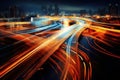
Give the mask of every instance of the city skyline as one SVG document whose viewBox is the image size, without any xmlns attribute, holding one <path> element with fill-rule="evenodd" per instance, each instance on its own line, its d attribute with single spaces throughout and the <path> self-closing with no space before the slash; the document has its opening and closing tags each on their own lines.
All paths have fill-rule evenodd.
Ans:
<svg viewBox="0 0 120 80">
<path fill-rule="evenodd" d="M 79 1 L 79 0 L 78 1 L 70 0 L 64 0 L 66 1 L 62 0 L 48 0 L 50 1 L 46 0 L 43 1 L 39 0 L 24 0 L 26 1 L 22 0 L 16 0 L 18 1 L 14 0 L 7 0 L 9 1 L 5 0 L 2 0 L 1 3 L 0 8 L 1 6 L 0 10 L 2 10 L 10 6 L 15 5 L 19 7 L 23 7 L 23 9 L 31 11 L 35 11 L 39 9 L 40 9 L 40 7 L 44 5 L 44 6 L 48 6 L 54 4 L 60 5 L 59 6 L 60 10 L 72 10 L 76 11 L 84 9 L 88 10 L 90 9 L 97 10 L 99 8 L 103 8 L 110 4 L 110 3 L 114 4 L 118 3 L 116 4 L 119 4 L 119 0 L 98 0 L 100 1 L 96 0 L 83 0 Z"/>
</svg>

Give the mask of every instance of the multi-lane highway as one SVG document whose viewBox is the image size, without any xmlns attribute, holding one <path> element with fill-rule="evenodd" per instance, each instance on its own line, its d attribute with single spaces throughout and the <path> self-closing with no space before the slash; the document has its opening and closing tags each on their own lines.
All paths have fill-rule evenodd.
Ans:
<svg viewBox="0 0 120 80">
<path fill-rule="evenodd" d="M 101 78 L 99 78 L 93 76 L 97 76 L 99 77 L 99 72 L 102 74 L 102 72 L 96 69 L 102 69 L 103 66 L 99 66 L 97 65 L 95 61 L 98 61 L 102 65 L 102 58 L 103 56 L 103 60 L 107 58 L 109 59 L 108 60 L 114 59 L 119 62 L 120 57 L 119 55 L 120 37 L 120 33 L 119 29 L 112 25 L 98 23 L 86 18 L 70 17 L 49 17 L 47 18 L 49 19 L 45 18 L 46 23 L 51 22 L 49 24 L 45 25 L 43 25 L 42 20 L 44 19 L 37 19 L 37 21 L 32 20 L 31 25 L 34 25 L 34 28 L 28 27 L 22 30 L 12 31 L 7 30 L 3 29 L 0 29 L 0 76 L 1 80 L 54 80 L 92 80 L 90 79 L 96 80 L 100 80 Z M 108 76 L 106 75 L 101 75 L 102 78 Z M 119 64 L 115 64 L 115 65 L 120 66 Z M 101 59 L 97 59 L 95 58 L 100 58 Z M 104 66 L 107 67 L 107 65 Z M 115 71 L 117 70 L 112 70 Z"/>
</svg>

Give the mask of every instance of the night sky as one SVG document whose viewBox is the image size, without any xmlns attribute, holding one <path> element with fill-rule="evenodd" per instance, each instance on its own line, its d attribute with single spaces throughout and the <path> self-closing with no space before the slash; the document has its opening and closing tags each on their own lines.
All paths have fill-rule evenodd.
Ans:
<svg viewBox="0 0 120 80">
<path fill-rule="evenodd" d="M 16 5 L 21 7 L 27 10 L 27 9 L 31 10 L 35 10 L 40 9 L 41 6 L 43 5 L 47 5 L 47 6 L 51 4 L 58 4 L 59 8 L 62 10 L 75 10 L 88 9 L 97 10 L 95 9 L 106 7 L 111 3 L 119 3 L 120 1 L 118 0 L 0 0 L 0 9 L 3 9 L 7 7 L 12 5 Z"/>
</svg>

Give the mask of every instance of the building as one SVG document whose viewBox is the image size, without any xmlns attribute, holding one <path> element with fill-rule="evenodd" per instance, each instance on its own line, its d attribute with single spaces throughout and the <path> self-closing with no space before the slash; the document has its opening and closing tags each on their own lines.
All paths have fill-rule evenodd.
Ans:
<svg viewBox="0 0 120 80">
<path fill-rule="evenodd" d="M 47 6 L 41 6 L 41 11 L 42 15 L 47 15 L 48 13 L 48 11 Z"/>
<path fill-rule="evenodd" d="M 54 6 L 50 5 L 48 7 L 48 15 L 52 15 L 54 10 L 53 11 L 53 7 Z"/>
<path fill-rule="evenodd" d="M 59 8 L 57 4 L 55 4 L 54 7 L 54 11 L 55 15 L 59 15 Z"/>
<path fill-rule="evenodd" d="M 112 16 L 118 16 L 119 14 L 118 10 L 119 12 L 119 7 L 117 3 L 115 4 L 109 4 L 109 14 Z"/>
<path fill-rule="evenodd" d="M 87 11 L 83 9 L 84 10 L 80 10 L 80 15 L 83 16 L 87 15 Z"/>
<path fill-rule="evenodd" d="M 18 13 L 18 8 L 15 6 L 10 6 L 9 9 L 9 17 L 17 17 L 17 15 L 19 12 Z"/>
<path fill-rule="evenodd" d="M 102 16 L 106 15 L 108 11 L 107 12 L 107 8 L 99 8 L 97 12 L 97 14 L 101 15 Z"/>
</svg>

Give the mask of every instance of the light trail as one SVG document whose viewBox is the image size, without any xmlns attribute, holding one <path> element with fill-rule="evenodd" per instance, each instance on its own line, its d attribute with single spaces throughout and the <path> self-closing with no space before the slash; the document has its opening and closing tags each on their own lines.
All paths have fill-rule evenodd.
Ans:
<svg viewBox="0 0 120 80">
<path fill-rule="evenodd" d="M 60 35 L 60 37 L 58 37 L 59 39 L 61 38 L 61 35 L 62 35 L 63 38 L 63 34 L 67 34 L 69 32 L 69 30 L 67 31 L 67 33 L 66 32 Z M 73 29 L 75 26 L 71 26 L 71 29 Z M 64 29 L 66 31 L 67 28 Z M 40 60 L 43 61 L 43 60 Z M 39 65 L 40 68 L 40 65 Z M 35 70 L 32 70 L 35 71 Z M 73 28 L 72 27 L 73 27 Z M 70 28 L 69 28 L 70 29 Z M 45 59 L 45 58 L 44 59 Z M 66 72 L 66 71 L 65 72 Z"/>
<path fill-rule="evenodd" d="M 77 49 L 75 49 L 76 52 L 74 53 L 75 54 L 71 53 L 71 47 L 77 48 L 77 44 L 76 46 L 78 40 L 77 37 L 78 35 L 79 36 L 80 35 L 82 31 L 86 29 L 88 27 L 84 28 L 85 26 L 84 21 L 80 21 L 81 24 L 80 24 L 78 28 L 76 28 L 76 32 L 67 40 L 66 52 L 68 55 L 68 57 L 66 59 L 67 62 L 66 62 L 64 70 L 61 77 L 62 77 L 61 80 L 69 79 L 70 77 L 70 76 L 75 75 L 71 78 L 74 80 L 82 80 L 80 79 L 89 80 L 91 77 L 91 68 L 90 64 L 89 63 L 88 64 L 86 60 L 86 62 L 81 61 L 78 59 L 77 58 L 78 57 L 82 60 L 84 59 L 80 56 L 81 54 L 79 56 L 78 52 L 77 54 L 76 51 L 77 53 Z M 80 74 L 83 74 L 81 69 L 82 66 L 81 65 L 85 66 L 82 68 L 83 69 L 84 67 L 84 77 Z M 74 63 L 77 63 L 77 66 L 75 66 L 76 65 L 71 63 L 72 60 L 73 60 L 74 60 Z M 73 40 L 76 41 L 75 44 L 72 44 Z M 71 67 L 72 64 L 74 66 L 73 70 Z M 73 73 L 73 74 L 70 72 L 69 72 L 71 69 L 72 71 Z M 70 59 L 71 57 L 73 59 L 71 60 Z M 75 59 L 75 55 L 76 55 L 76 59 Z M 70 75 L 69 77 L 68 74 L 70 74 Z M 90 70 L 89 67 L 89 65 L 90 66 Z M 77 34 L 77 36 L 75 35 Z M 74 54 L 74 58 L 73 56 Z M 88 73 L 87 71 L 88 69 Z M 79 63 L 81 64 L 78 64 Z"/>
<path fill-rule="evenodd" d="M 41 65 L 43 65 L 44 62 L 55 52 L 66 39 L 70 36 L 71 36 L 69 40 L 68 39 L 69 43 L 69 46 L 71 46 L 71 43 L 76 33 L 82 28 L 81 25 L 82 27 L 84 23 L 84 22 L 80 24 L 81 26 L 80 26 L 77 24 L 76 26 L 76 24 L 70 27 L 66 27 L 62 28 L 59 32 L 47 39 L 42 41 L 43 43 L 44 44 L 39 43 L 33 47 L 26 51 L 20 55 L 14 57 L 14 59 L 13 57 L 9 63 L 1 67 L 2 72 L 1 73 L 2 76 L 6 75 L 9 72 L 24 62 L 28 60 L 33 56 L 37 54 L 37 52 L 42 50 L 43 49 L 45 50 L 42 52 L 41 53 L 37 59 L 36 60 L 32 60 L 34 61 L 38 60 L 39 57 L 43 55 L 43 57 L 39 59 L 41 60 L 37 61 L 40 63 L 36 64 L 37 65 L 32 67 L 34 68 L 31 67 L 24 76 L 24 79 L 29 79 L 36 71 Z M 80 67 L 78 66 L 73 65 L 77 63 L 75 62 L 79 63 L 79 58 L 78 61 L 74 61 L 74 58 L 70 57 L 67 53 L 67 61 L 65 58 L 66 62 L 64 67 L 66 68 L 62 71 L 61 79 L 66 79 L 68 74 L 68 70 L 70 71 L 69 73 L 71 73 L 72 72 L 71 77 L 75 79 L 81 79 L 77 77 L 79 74 L 77 70 L 78 68 L 78 71 Z M 47 46 L 51 45 L 51 43 L 53 47 L 52 48 L 51 50 L 51 46 L 50 48 Z M 46 54 L 46 51 L 50 51 L 45 55 L 43 53 L 45 52 Z M 72 60 L 73 64 L 70 64 Z M 45 49 L 43 48 L 48 47 Z M 71 47 L 66 48 L 68 49 Z M 38 32 L 37 36 L 39 34 Z M 67 67 L 70 66 L 70 68 Z M 81 29 L 81 31 L 80 34 L 82 31 Z M 77 69 L 74 68 L 76 67 Z M 74 73 L 74 76 L 72 76 L 73 75 Z M 66 38 L 65 36 L 66 34 Z M 54 50 L 53 48 L 54 46 Z M 70 51 L 69 49 L 68 51 Z"/>
<path fill-rule="evenodd" d="M 19 32 L 13 33 L 13 32 L 9 32 L 9 31 L 3 31 L 3 30 L 1 30 L 4 33 L 10 34 L 10 36 L 9 37 L 11 37 L 17 39 L 17 40 L 21 40 L 13 44 L 3 47 L 2 50 L 3 48 L 6 48 L 18 43 L 17 44 L 23 41 L 29 44 L 29 43 L 32 43 L 31 38 L 33 39 L 34 38 L 34 39 L 37 38 L 38 39 L 38 37 L 36 37 L 36 36 L 45 32 L 56 28 L 59 28 L 60 26 L 62 26 L 60 23 L 58 24 L 58 23 L 54 23 L 54 24 L 40 28 L 38 28 L 33 30 L 22 30 L 22 31 L 18 31 Z M 27 37 L 27 38 L 25 38 L 27 33 L 28 34 L 28 33 L 34 33 L 34 32 L 42 31 L 41 33 L 38 33 L 32 36 L 31 35 L 27 35 L 31 37 Z M 4 36 L 4 37 L 8 37 L 8 36 Z M 19 34 L 16 34 L 16 33 L 19 33 Z M 42 30 L 44 30 L 43 32 Z M 24 32 L 26 32 L 24 33 Z M 21 34 L 23 34 L 21 35 Z M 20 35 L 19 34 L 20 34 Z M 25 35 L 24 35 L 25 34 Z M 35 42 L 35 41 L 34 42 Z"/>
<path fill-rule="evenodd" d="M 14 78 L 12 77 L 11 79 L 17 79 L 22 76 L 22 79 L 29 80 L 39 69 L 45 69 L 41 66 L 44 65 L 49 60 L 49 64 L 55 72 L 59 78 L 61 80 L 91 80 L 92 74 L 92 65 L 91 63 L 89 55 L 97 53 L 91 51 L 89 48 L 84 46 L 83 43 L 77 42 L 81 34 L 84 38 L 89 47 L 99 52 L 112 57 L 120 59 L 120 56 L 115 54 L 112 52 L 108 50 L 99 43 L 101 43 L 107 46 L 107 47 L 114 48 L 113 44 L 118 45 L 120 44 L 119 40 L 120 36 L 119 35 L 120 31 L 118 29 L 108 28 L 107 29 L 108 25 L 104 25 L 107 27 L 103 27 L 103 24 L 98 26 L 96 26 L 92 25 L 92 20 L 91 20 L 84 18 L 80 18 L 68 17 L 70 18 L 64 17 L 68 20 L 63 25 L 60 23 L 54 22 L 54 24 L 42 27 L 38 24 L 37 28 L 36 28 L 29 30 L 18 31 L 19 35 L 11 32 L 3 31 L 1 30 L 2 33 L 6 32 L 5 35 L 9 35 L 9 37 L 16 39 L 21 41 L 18 41 L 11 45 L 14 45 L 23 42 L 25 42 L 30 48 L 25 51 L 20 53 L 13 57 L 3 65 L 1 66 L 0 67 L 0 78 L 5 79 L 5 80 L 10 78 L 12 74 L 16 76 Z M 76 21 L 76 24 L 69 26 L 69 21 L 70 19 Z M 55 20 L 59 20 L 62 18 L 60 17 L 51 17 L 51 19 L 54 18 Z M 53 32 L 51 31 L 57 28 L 59 28 L 64 25 L 62 28 Z M 51 36 L 45 37 L 41 37 L 44 36 L 48 36 L 45 34 L 49 34 Z M 33 42 L 35 44 L 29 44 Z M 88 56 L 87 50 L 89 54 Z M 31 34 L 28 33 L 33 33 Z"/>
<path fill-rule="evenodd" d="M 88 30 L 87 34 L 85 33 L 82 35 L 90 37 L 96 40 L 101 42 L 109 47 L 112 47 L 110 48 L 114 47 L 113 44 L 115 45 L 119 45 L 120 42 L 119 41 L 120 35 L 119 37 L 120 31 L 120 30 L 116 29 L 112 29 L 99 26 L 92 26 L 88 28 Z M 90 46 L 96 50 L 102 53 L 112 57 L 117 58 L 118 58 L 119 60 L 120 56 L 114 53 L 100 47 L 99 44 L 93 43 L 95 45 L 92 45 L 91 40 L 90 42 L 88 38 L 87 41 L 88 41 Z"/>
<path fill-rule="evenodd" d="M 15 33 L 20 34 L 26 34 L 39 32 L 44 30 L 48 31 L 49 30 L 60 28 L 62 25 L 59 23 L 56 22 L 52 24 L 47 26 L 39 27 L 38 27 L 34 29 L 28 30 L 24 30 L 15 32 Z"/>
<path fill-rule="evenodd" d="M 40 45 L 31 51 L 29 52 L 26 51 L 24 54 L 26 53 L 26 55 L 25 55 L 11 64 L 8 66 L 7 64 L 6 68 L 1 67 L 3 68 L 3 70 L 1 69 L 2 70 L 0 74 L 0 76 L 2 76 L 6 74 L 13 69 L 23 62 L 30 58 L 32 56 L 36 54 L 36 52 L 40 51 L 41 49 L 47 47 L 45 46 L 51 45 L 51 41 L 53 45 L 53 40 L 55 43 L 57 39 L 57 45 L 61 39 L 62 40 L 60 45 L 58 47 L 66 40 L 66 37 L 68 37 L 72 34 L 70 33 L 73 33 L 75 28 L 76 28 L 76 25 L 74 25 L 69 28 L 63 28 L 60 32 L 53 36 L 49 38 L 45 41 L 44 42 L 44 43 Z M 43 61 L 47 59 L 47 58 L 43 60 L 40 61 L 45 62 Z M 48 57 L 50 56 L 48 55 L 47 55 Z M 41 64 L 43 64 L 42 62 Z"/>
</svg>

